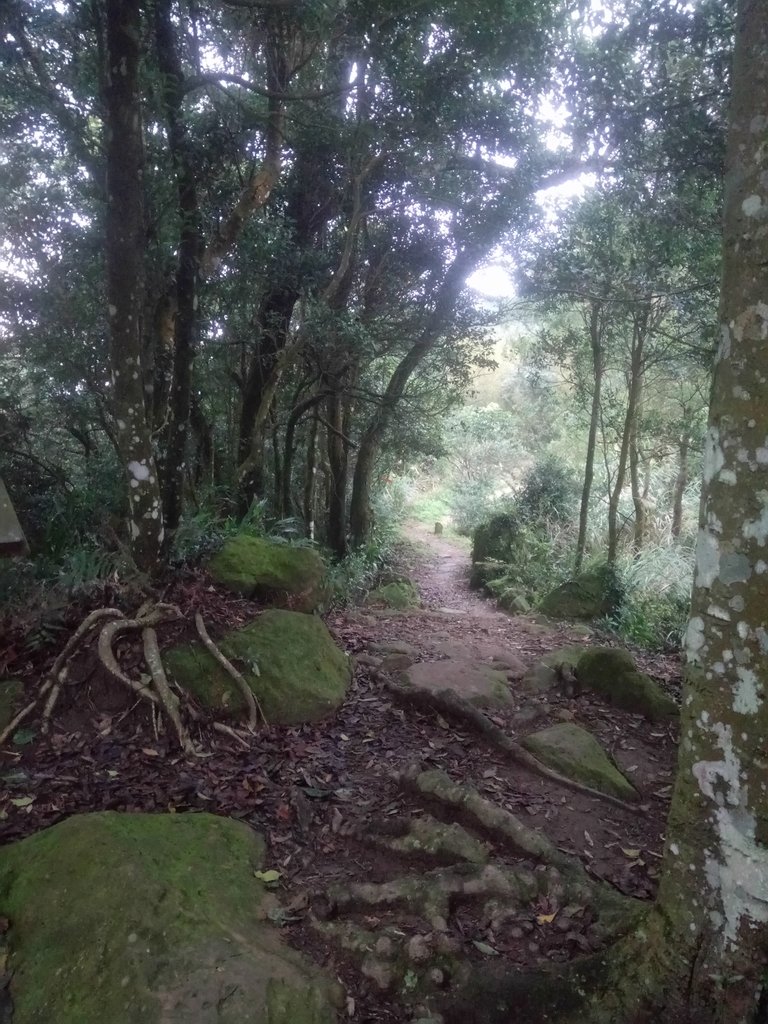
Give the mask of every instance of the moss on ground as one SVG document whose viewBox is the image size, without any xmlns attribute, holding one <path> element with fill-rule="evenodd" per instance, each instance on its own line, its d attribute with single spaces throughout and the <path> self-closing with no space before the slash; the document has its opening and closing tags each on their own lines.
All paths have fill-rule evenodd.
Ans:
<svg viewBox="0 0 768 1024">
<path fill-rule="evenodd" d="M 567 777 L 586 784 L 603 792 L 631 802 L 638 799 L 638 793 L 628 780 L 624 777 L 615 764 L 591 733 L 571 723 L 562 723 L 525 737 L 522 742 L 523 746 L 545 764 L 558 771 Z"/>
<path fill-rule="evenodd" d="M 316 610 L 326 602 L 325 565 L 321 557 L 314 549 L 277 543 L 267 539 L 241 534 L 229 539 L 209 563 L 207 569 L 213 579 L 230 591 L 262 599 L 270 603 L 283 605 L 297 611 L 310 612 Z"/>
<path fill-rule="evenodd" d="M 271 609 L 263 613 L 250 625 L 228 633 L 217 643 L 221 650 L 239 669 L 258 699 L 270 724 L 297 724 L 318 720 L 337 708 L 344 699 L 351 677 L 351 667 L 348 657 L 337 648 L 325 624 L 317 617 L 290 611 Z M 243 710 L 243 699 L 229 676 L 199 642 L 175 647 L 164 653 L 165 664 L 175 680 L 196 696 L 206 708 L 238 714 Z"/>
<path fill-rule="evenodd" d="M 638 670 L 632 657 L 626 650 L 606 647 L 587 648 L 579 660 L 576 672 L 580 683 L 598 693 L 609 703 L 624 710 L 643 715 L 652 722 L 661 721 L 675 717 L 680 713 L 677 705 L 654 681 Z"/>
<path fill-rule="evenodd" d="M 9 918 L 14 1024 L 261 1024 L 329 1024 L 336 1019 L 329 1002 L 330 985 L 296 953 L 285 947 L 277 930 L 264 921 L 262 884 L 253 875 L 263 864 L 264 844 L 245 824 L 207 814 L 151 815 L 105 812 L 74 817 L 0 851 L 0 913 Z"/>
</svg>

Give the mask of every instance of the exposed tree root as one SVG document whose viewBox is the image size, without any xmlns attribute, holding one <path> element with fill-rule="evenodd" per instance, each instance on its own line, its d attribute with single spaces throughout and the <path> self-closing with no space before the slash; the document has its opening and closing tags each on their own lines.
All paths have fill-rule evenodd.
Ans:
<svg viewBox="0 0 768 1024">
<path fill-rule="evenodd" d="M 382 683 L 396 701 L 406 706 L 435 711 L 466 727 L 471 728 L 516 763 L 552 782 L 593 798 L 601 800 L 635 814 L 642 813 L 642 807 L 627 802 L 569 778 L 546 766 L 492 723 L 485 715 L 468 701 L 449 690 L 433 691 L 424 690 L 397 682 L 382 671 L 371 670 L 371 674 Z"/>
<path fill-rule="evenodd" d="M 206 629 L 202 615 L 198 612 L 195 616 L 195 622 L 198 634 L 203 644 L 212 656 L 230 676 L 237 686 L 245 702 L 248 713 L 247 725 L 252 730 L 256 728 L 259 714 L 264 724 L 268 725 L 263 709 L 243 676 L 212 641 Z M 255 674 L 258 675 L 258 667 L 254 666 Z"/>
<path fill-rule="evenodd" d="M 181 719 L 178 699 L 169 686 L 163 665 L 157 641 L 157 635 L 153 627 L 145 627 L 142 632 L 144 657 L 151 674 L 157 697 L 173 727 L 176 733 L 180 746 L 185 753 L 193 754 L 195 749 L 190 737 Z"/>
<path fill-rule="evenodd" d="M 100 625 L 95 653 L 105 671 L 137 697 L 137 705 L 146 702 L 151 708 L 153 726 L 157 737 L 161 718 L 167 719 L 182 751 L 190 756 L 197 752 L 184 719 L 199 721 L 201 717 L 190 703 L 184 705 L 168 682 L 154 626 L 181 618 L 181 613 L 176 606 L 161 603 L 145 602 L 131 619 L 116 608 L 97 608 L 86 617 L 71 636 L 40 683 L 36 697 L 21 709 L 0 735 L 0 747 L 42 706 L 41 732 L 47 735 L 62 688 L 67 680 L 69 662 L 94 635 Z M 259 715 L 266 721 L 259 704 L 243 677 L 220 652 L 207 633 L 202 618 L 198 613 L 196 617 L 197 630 L 205 646 L 233 679 L 242 693 L 248 710 L 248 731 L 241 731 L 219 722 L 212 723 L 214 729 L 228 736 L 247 749 Z M 118 661 L 113 648 L 115 641 L 125 633 L 141 633 L 144 658 L 149 674 L 136 679 L 127 674 Z"/>
</svg>

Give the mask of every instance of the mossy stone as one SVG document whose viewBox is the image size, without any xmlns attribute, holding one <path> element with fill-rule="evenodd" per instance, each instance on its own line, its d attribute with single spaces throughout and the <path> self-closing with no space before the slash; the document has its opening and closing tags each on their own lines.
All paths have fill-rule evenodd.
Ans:
<svg viewBox="0 0 768 1024">
<path fill-rule="evenodd" d="M 314 549 L 277 543 L 264 538 L 241 534 L 227 540 L 223 546 L 207 565 L 208 572 L 215 581 L 230 591 L 302 612 L 313 612 L 327 601 L 327 590 L 325 584 L 325 563 Z"/>
<path fill-rule="evenodd" d="M 572 723 L 562 723 L 529 735 L 522 740 L 522 746 L 544 763 L 567 777 L 624 800 L 631 801 L 639 799 L 637 791 L 622 774 L 592 734 Z"/>
<path fill-rule="evenodd" d="M 239 669 L 258 699 L 270 724 L 299 724 L 318 720 L 336 709 L 343 702 L 351 677 L 351 664 L 346 655 L 338 649 L 323 621 L 315 616 L 278 609 L 269 609 L 247 626 L 227 633 L 218 643 L 220 649 Z M 178 645 L 163 654 L 166 666 L 178 683 L 197 697 L 204 706 L 218 712 L 229 711 L 236 714 L 243 710 L 243 699 L 228 674 L 200 643 Z"/>
<path fill-rule="evenodd" d="M 625 649 L 605 647 L 592 647 L 586 649 L 577 666 L 576 673 L 581 685 L 598 693 L 609 703 L 624 710 L 642 715 L 652 722 L 667 720 L 679 714 L 678 705 L 656 683 L 638 669 L 631 655 Z"/>
<path fill-rule="evenodd" d="M 410 580 L 401 580 L 399 581 L 391 582 L 372 591 L 368 596 L 365 604 L 372 605 L 379 605 L 396 610 L 404 610 L 416 607 L 420 604 L 419 592 Z"/>
<path fill-rule="evenodd" d="M 22 681 L 10 679 L 0 682 L 0 731 L 4 729 L 13 719 L 16 705 L 24 693 L 24 686 Z"/>
<path fill-rule="evenodd" d="M 550 652 L 544 656 L 527 671 L 521 680 L 521 684 L 529 693 L 541 693 L 556 688 L 560 683 L 563 669 L 575 670 L 587 648 L 579 645 L 569 645 Z"/>
<path fill-rule="evenodd" d="M 561 584 L 544 597 L 539 606 L 539 610 L 548 617 L 561 620 L 581 620 L 590 621 L 613 613 L 618 606 L 620 598 L 612 572 L 607 567 L 601 570 L 582 573 L 574 579 Z"/>
<path fill-rule="evenodd" d="M 311 964 L 285 945 L 277 929 L 266 920 L 263 885 L 253 875 L 263 864 L 264 844 L 245 824 L 207 814 L 153 815 L 103 812 L 74 817 L 0 851 L 0 913 L 9 919 L 14 1024 L 264 1024 L 332 1024 L 334 987 Z"/>
</svg>

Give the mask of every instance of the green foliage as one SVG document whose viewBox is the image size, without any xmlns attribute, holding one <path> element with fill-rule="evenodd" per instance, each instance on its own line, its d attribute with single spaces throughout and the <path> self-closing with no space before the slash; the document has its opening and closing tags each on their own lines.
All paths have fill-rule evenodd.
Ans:
<svg viewBox="0 0 768 1024">
<path fill-rule="evenodd" d="M 579 486 L 572 467 L 565 464 L 563 460 L 549 453 L 534 464 L 528 472 L 515 502 L 515 508 L 522 518 L 533 523 L 550 522 L 565 522 L 573 515 Z"/>
<path fill-rule="evenodd" d="M 648 649 L 675 651 L 680 649 L 690 606 L 690 594 L 694 560 L 693 547 L 680 545 L 665 547 L 654 545 L 647 548 L 635 558 L 624 560 L 617 569 L 624 589 L 624 597 L 618 612 L 605 623 L 624 638 Z"/>
</svg>

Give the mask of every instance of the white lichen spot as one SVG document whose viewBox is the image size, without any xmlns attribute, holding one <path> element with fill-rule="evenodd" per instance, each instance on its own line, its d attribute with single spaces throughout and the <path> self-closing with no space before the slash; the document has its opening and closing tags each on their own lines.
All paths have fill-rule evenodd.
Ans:
<svg viewBox="0 0 768 1024">
<path fill-rule="evenodd" d="M 719 429 L 715 426 L 709 426 L 705 440 L 704 451 L 704 464 L 703 469 L 704 481 L 708 484 L 724 466 L 725 459 L 720 440 Z"/>
<path fill-rule="evenodd" d="M 723 621 L 730 621 L 731 617 L 729 612 L 721 607 L 710 603 L 706 613 Z"/>
<path fill-rule="evenodd" d="M 745 522 L 742 529 L 743 536 L 747 539 L 755 539 L 760 546 L 765 545 L 768 538 L 768 491 L 760 491 L 757 495 L 762 505 L 761 514 L 757 519 Z"/>
<path fill-rule="evenodd" d="M 745 640 L 748 638 L 750 632 L 749 625 L 743 620 L 738 622 L 737 627 L 737 632 L 740 639 Z"/>
<path fill-rule="evenodd" d="M 758 194 L 753 194 L 745 199 L 742 204 L 742 210 L 746 217 L 753 217 L 760 213 L 762 206 L 762 199 Z"/>
<path fill-rule="evenodd" d="M 669 847 L 670 852 L 675 856 L 679 855 L 679 848 L 676 843 L 672 842 Z"/>
<path fill-rule="evenodd" d="M 138 524 L 131 518 L 130 525 L 130 529 L 132 541 L 138 539 L 140 535 L 140 530 Z"/>
<path fill-rule="evenodd" d="M 748 715 L 756 714 L 762 702 L 761 693 L 763 688 L 759 685 L 756 674 L 751 670 L 744 668 L 737 668 L 738 681 L 735 688 L 733 708 L 736 713 Z"/>
<path fill-rule="evenodd" d="M 128 463 L 128 470 L 134 479 L 131 486 L 135 486 L 138 482 L 147 480 L 150 476 L 150 471 L 145 461 L 139 462 L 134 460 Z"/>
<path fill-rule="evenodd" d="M 735 486 L 737 482 L 737 478 L 735 472 L 730 469 L 722 469 L 718 476 L 719 481 L 730 486 Z"/>
<path fill-rule="evenodd" d="M 742 790 L 742 798 L 736 808 L 719 807 L 715 812 L 714 823 L 719 841 L 718 857 L 708 857 L 705 863 L 706 877 L 711 887 L 719 896 L 723 918 L 718 924 L 728 945 L 735 948 L 744 920 L 753 929 L 768 922 L 768 850 L 755 839 L 756 828 L 754 816 L 746 805 L 746 792 Z"/>
<path fill-rule="evenodd" d="M 688 623 L 684 645 L 688 661 L 693 664 L 697 663 L 705 648 L 705 644 L 704 623 L 700 616 L 692 616 Z"/>
<path fill-rule="evenodd" d="M 761 575 L 768 571 L 768 563 L 761 559 L 756 562 L 755 567 L 755 574 Z"/>
<path fill-rule="evenodd" d="M 718 576 L 720 557 L 720 549 L 718 539 L 709 531 L 703 529 L 699 531 L 696 552 L 696 585 L 700 587 L 709 588 Z"/>
<path fill-rule="evenodd" d="M 755 455 L 757 463 L 764 466 L 768 465 L 768 447 L 760 447 L 756 449 Z"/>
<path fill-rule="evenodd" d="M 108 313 L 110 317 L 115 317 L 118 311 L 116 306 L 111 303 L 108 307 Z"/>
<path fill-rule="evenodd" d="M 726 324 L 721 325 L 721 335 L 715 362 L 719 362 L 730 358 L 731 350 L 731 334 L 729 326 Z"/>
<path fill-rule="evenodd" d="M 118 430 L 123 431 L 126 429 L 126 424 L 124 420 L 120 419 L 119 418 L 116 422 L 118 429 Z"/>
</svg>

